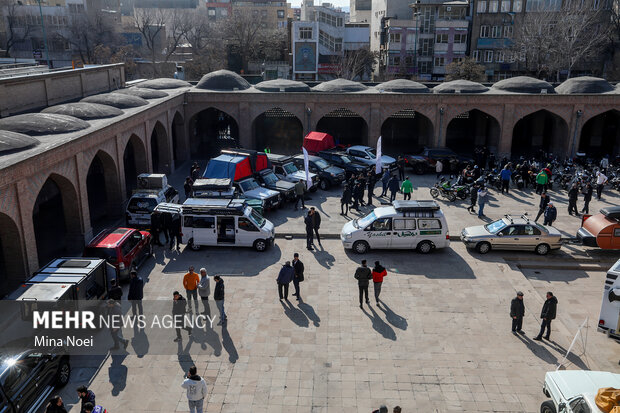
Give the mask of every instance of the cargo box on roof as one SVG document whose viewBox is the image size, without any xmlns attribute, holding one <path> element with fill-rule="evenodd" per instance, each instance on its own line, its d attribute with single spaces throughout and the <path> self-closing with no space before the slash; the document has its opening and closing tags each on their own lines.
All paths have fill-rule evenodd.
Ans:
<svg viewBox="0 0 620 413">
<path fill-rule="evenodd" d="M 238 181 L 242 179 L 253 175 L 249 157 L 245 156 L 223 154 L 210 160 L 203 175 L 204 178 L 227 178 L 233 181 Z"/>
</svg>

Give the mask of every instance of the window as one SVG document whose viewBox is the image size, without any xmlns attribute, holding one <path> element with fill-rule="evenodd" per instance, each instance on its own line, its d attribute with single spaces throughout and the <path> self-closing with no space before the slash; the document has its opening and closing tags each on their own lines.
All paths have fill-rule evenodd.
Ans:
<svg viewBox="0 0 620 413">
<path fill-rule="evenodd" d="M 415 230 L 416 228 L 416 223 L 415 219 L 394 219 L 393 222 L 393 229 L 396 230 Z"/>
<path fill-rule="evenodd" d="M 250 220 L 244 217 L 240 217 L 238 220 L 238 226 L 239 230 L 247 231 L 252 232 L 258 232 L 259 230 Z"/>
<path fill-rule="evenodd" d="M 516 60 L 516 54 L 512 52 L 509 52 L 507 56 L 507 61 L 510 63 L 514 63 Z"/>
<path fill-rule="evenodd" d="M 438 229 L 442 229 L 441 222 L 437 219 L 418 219 L 418 226 L 420 230 Z"/>
<path fill-rule="evenodd" d="M 506 13 L 510 12 L 510 0 L 502 0 L 501 3 L 501 12 Z"/>
<path fill-rule="evenodd" d="M 319 29 L 319 43 L 323 46 L 327 48 L 331 51 L 342 51 L 342 38 L 335 38 L 331 36 L 327 33 Z"/>
<path fill-rule="evenodd" d="M 489 63 L 493 61 L 493 51 L 491 50 L 486 50 L 484 53 L 484 61 L 485 63 Z"/>
<path fill-rule="evenodd" d="M 394 56 L 390 59 L 392 60 L 392 65 L 397 66 L 399 66 L 401 64 L 401 60 L 400 56 Z"/>
<path fill-rule="evenodd" d="M 620 237 L 620 228 L 616 228 L 615 227 L 613 236 L 616 237 Z"/>
<path fill-rule="evenodd" d="M 208 10 L 208 16 L 216 16 L 216 12 L 215 8 L 211 7 L 209 7 Z"/>
<path fill-rule="evenodd" d="M 438 43 L 448 44 L 448 34 L 438 34 L 437 33 L 435 42 Z"/>
<path fill-rule="evenodd" d="M 406 56 L 405 59 L 405 65 L 409 66 L 413 65 L 413 57 L 411 56 Z"/>
<path fill-rule="evenodd" d="M 466 43 L 467 39 L 467 35 L 468 34 L 464 33 L 461 34 L 458 33 L 454 35 L 454 43 L 460 43 L 458 44 Z"/>
<path fill-rule="evenodd" d="M 541 235 L 541 231 L 537 228 L 531 225 L 525 225 L 524 229 L 525 235 Z"/>
<path fill-rule="evenodd" d="M 487 4 L 486 0 L 482 0 L 478 2 L 477 9 L 477 13 L 485 13 L 487 8 Z"/>
<path fill-rule="evenodd" d="M 123 243 L 121 247 L 121 251 L 123 256 L 127 256 L 137 245 L 139 241 L 139 240 L 133 237 L 130 237 Z"/>
<path fill-rule="evenodd" d="M 513 26 L 509 25 L 505 25 L 503 28 L 503 37 L 506 38 L 512 38 L 513 34 Z"/>
<path fill-rule="evenodd" d="M 283 18 L 285 17 L 285 13 L 284 10 L 278 10 L 277 13 L 277 17 L 279 18 Z"/>
<path fill-rule="evenodd" d="M 498 0 L 493 0 L 489 2 L 489 8 L 488 12 L 491 13 L 497 13 L 498 11 Z"/>
<path fill-rule="evenodd" d="M 457 64 L 462 62 L 465 59 L 462 57 L 454 57 L 452 60 L 453 63 L 457 63 Z"/>
<path fill-rule="evenodd" d="M 420 73 L 427 74 L 431 72 L 430 63 L 432 62 L 426 61 L 422 61 L 418 63 L 418 66 Z"/>
<path fill-rule="evenodd" d="M 472 56 L 473 58 L 476 62 L 480 62 L 480 51 L 478 50 L 474 50 Z"/>
<path fill-rule="evenodd" d="M 513 2 L 512 11 L 517 13 L 522 11 L 522 0 L 513 0 Z"/>
<path fill-rule="evenodd" d="M 497 51 L 496 54 L 496 62 L 503 63 L 504 61 L 505 54 L 504 51 Z"/>
<path fill-rule="evenodd" d="M 486 25 L 482 25 L 481 27 L 480 25 L 480 38 L 488 38 L 489 36 L 490 26 Z"/>
<path fill-rule="evenodd" d="M 193 228 L 205 228 L 210 229 L 215 228 L 215 218 L 213 217 L 201 217 L 195 216 L 197 217 L 193 217 Z"/>
<path fill-rule="evenodd" d="M 318 21 L 336 27 L 342 27 L 343 25 L 343 19 L 332 14 L 327 13 L 320 11 L 319 14 Z"/>
<path fill-rule="evenodd" d="M 224 8 L 223 7 L 220 11 L 220 15 L 223 16 L 228 16 L 228 10 Z"/>
<path fill-rule="evenodd" d="M 390 33 L 390 42 L 396 43 L 400 43 L 401 39 L 401 34 L 399 33 Z"/>
<path fill-rule="evenodd" d="M 370 225 L 369 229 L 372 231 L 390 231 L 391 229 L 391 218 L 380 218 L 376 220 Z"/>
<path fill-rule="evenodd" d="M 267 10 L 261 10 L 261 18 L 264 19 L 267 17 Z"/>
<path fill-rule="evenodd" d="M 434 60 L 434 66 L 437 67 L 441 67 L 445 66 L 445 58 L 443 57 L 435 57 Z"/>
<path fill-rule="evenodd" d="M 312 27 L 301 27 L 299 30 L 299 35 L 300 39 L 312 39 L 313 37 L 313 33 Z"/>
<path fill-rule="evenodd" d="M 406 43 L 410 45 L 412 45 L 414 44 L 416 39 L 415 38 L 415 34 L 413 33 L 408 33 L 406 36 Z"/>
<path fill-rule="evenodd" d="M 491 34 L 491 38 L 499 38 L 501 35 L 501 27 L 499 26 L 492 26 Z"/>
</svg>

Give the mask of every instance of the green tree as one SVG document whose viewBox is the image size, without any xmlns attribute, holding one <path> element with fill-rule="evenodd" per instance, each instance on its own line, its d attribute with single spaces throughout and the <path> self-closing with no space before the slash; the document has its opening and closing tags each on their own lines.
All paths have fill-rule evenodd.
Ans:
<svg viewBox="0 0 620 413">
<path fill-rule="evenodd" d="M 478 64 L 471 58 L 467 57 L 460 61 L 454 61 L 447 65 L 446 70 L 446 79 L 448 81 L 461 79 L 479 82 L 486 80 L 484 68 L 482 65 Z"/>
</svg>

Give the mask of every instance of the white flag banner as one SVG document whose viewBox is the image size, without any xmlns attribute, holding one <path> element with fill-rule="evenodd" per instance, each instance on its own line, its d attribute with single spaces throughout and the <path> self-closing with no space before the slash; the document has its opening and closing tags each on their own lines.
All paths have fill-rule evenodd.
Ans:
<svg viewBox="0 0 620 413">
<path fill-rule="evenodd" d="M 308 154 L 307 150 L 303 147 L 302 148 L 304 159 L 304 167 L 306 178 L 306 186 L 309 191 L 312 185 L 312 182 L 310 178 L 309 171 L 309 161 Z"/>
<path fill-rule="evenodd" d="M 381 163 L 382 152 L 381 148 L 382 144 L 382 137 L 380 136 L 377 142 L 376 155 L 376 162 L 375 173 L 377 174 L 381 174 L 382 170 L 382 161 Z"/>
</svg>

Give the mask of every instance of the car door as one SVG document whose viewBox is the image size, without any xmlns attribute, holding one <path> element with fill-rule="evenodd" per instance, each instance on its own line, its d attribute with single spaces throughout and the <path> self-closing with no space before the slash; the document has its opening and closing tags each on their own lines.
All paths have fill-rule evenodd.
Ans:
<svg viewBox="0 0 620 413">
<path fill-rule="evenodd" d="M 8 398 L 11 399 L 18 412 L 25 411 L 35 402 L 38 397 L 41 390 L 38 385 L 39 375 L 42 365 L 42 357 L 41 353 L 27 352 L 20 359 L 3 374 L 1 379 L 3 388 Z"/>
<path fill-rule="evenodd" d="M 398 249 L 405 249 L 412 248 L 416 243 L 417 245 L 416 239 L 418 232 L 415 218 L 395 218 L 392 220 L 393 228 L 391 239 L 391 248 Z"/>
<path fill-rule="evenodd" d="M 236 245 L 249 247 L 253 246 L 254 242 L 258 237 L 260 233 L 260 229 L 256 227 L 252 221 L 245 217 L 238 217 L 237 221 L 236 238 Z"/>
<path fill-rule="evenodd" d="M 213 245 L 217 245 L 217 239 L 216 222 L 215 217 L 211 216 L 192 216 L 192 221 L 191 223 L 193 230 L 194 243 L 198 245 L 203 245 L 208 246 Z"/>
<path fill-rule="evenodd" d="M 392 230 L 392 219 L 389 217 L 385 217 L 381 218 L 378 218 L 372 223 L 367 226 L 365 230 L 365 235 L 371 248 L 389 248 L 391 244 Z"/>
<path fill-rule="evenodd" d="M 498 235 L 493 243 L 493 248 L 498 249 L 505 249 L 509 250 L 514 249 L 518 249 L 521 241 L 521 232 L 520 225 L 516 225 L 512 224 L 507 226 L 498 232 Z"/>
<path fill-rule="evenodd" d="M 519 245 L 520 249 L 532 250 L 540 243 L 541 237 L 541 231 L 533 225 L 528 224 L 524 225 L 520 225 L 521 229 Z"/>
</svg>

